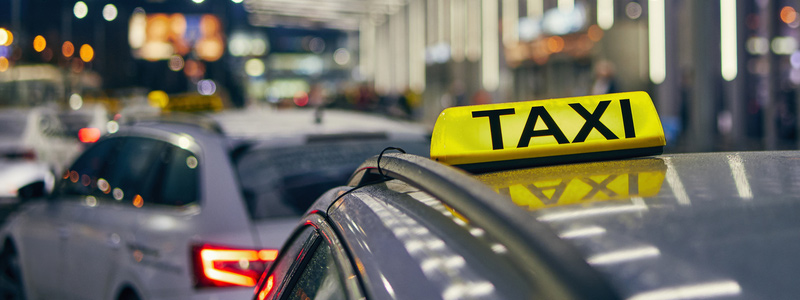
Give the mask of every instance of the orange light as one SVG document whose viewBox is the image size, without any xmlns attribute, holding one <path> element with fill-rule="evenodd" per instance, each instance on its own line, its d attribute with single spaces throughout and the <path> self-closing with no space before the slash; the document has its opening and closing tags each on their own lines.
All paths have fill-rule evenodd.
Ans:
<svg viewBox="0 0 800 300">
<path fill-rule="evenodd" d="M 4 28 L 0 28 L 0 45 L 5 45 L 9 38 L 9 35 L 10 31 L 8 31 Z"/>
<path fill-rule="evenodd" d="M 70 181 L 74 183 L 77 183 L 79 180 L 79 174 L 77 173 L 78 172 L 73 170 L 73 171 L 70 172 Z"/>
<path fill-rule="evenodd" d="M 259 292 L 258 297 L 259 300 L 264 300 L 273 287 L 274 283 L 274 275 L 271 275 L 267 280 L 265 287 Z"/>
<path fill-rule="evenodd" d="M 142 196 L 141 196 L 137 194 L 134 198 L 133 201 L 133 205 L 138 208 L 141 208 L 143 205 L 143 200 Z"/>
<path fill-rule="evenodd" d="M 39 35 L 37 35 L 34 39 L 33 43 L 34 49 L 34 50 L 38 52 L 42 52 L 46 47 L 46 40 L 43 36 Z"/>
<path fill-rule="evenodd" d="M 81 46 L 80 51 L 80 55 L 81 59 L 85 62 L 89 62 L 93 59 L 94 53 L 93 49 L 90 45 L 86 44 L 85 44 Z"/>
<path fill-rule="evenodd" d="M 588 36 L 591 41 L 596 42 L 600 41 L 602 38 L 604 34 L 603 30 L 598 26 L 596 25 L 591 25 L 588 30 Z"/>
<path fill-rule="evenodd" d="M 69 41 L 67 41 L 62 44 L 62 54 L 66 57 L 71 57 L 74 53 L 74 45 Z"/>
<path fill-rule="evenodd" d="M 9 63 L 8 59 L 4 57 L 0 57 L 0 72 L 2 72 L 6 71 L 9 67 Z"/>
<path fill-rule="evenodd" d="M 790 6 L 786 6 L 781 9 L 780 13 L 780 17 L 783 22 L 787 24 L 789 24 L 795 21 L 797 17 L 797 13 L 795 9 Z"/>
<path fill-rule="evenodd" d="M 266 261 L 273 261 L 277 258 L 278 252 L 277 250 L 261 250 L 258 252 L 258 256 L 261 260 Z"/>
<path fill-rule="evenodd" d="M 549 38 L 548 37 L 547 44 L 548 50 L 553 53 L 557 53 L 562 51 L 564 48 L 564 39 L 558 36 L 553 36 Z"/>
<path fill-rule="evenodd" d="M 100 139 L 101 134 L 100 130 L 97 128 L 81 128 L 78 133 L 78 137 L 81 142 L 86 143 L 93 143 Z"/>
</svg>

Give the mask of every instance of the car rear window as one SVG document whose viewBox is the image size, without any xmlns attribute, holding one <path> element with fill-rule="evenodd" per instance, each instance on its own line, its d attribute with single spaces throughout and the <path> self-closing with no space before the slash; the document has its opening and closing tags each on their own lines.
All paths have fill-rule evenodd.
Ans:
<svg viewBox="0 0 800 300">
<path fill-rule="evenodd" d="M 378 154 L 387 147 L 400 147 L 409 153 L 428 156 L 429 143 L 423 140 L 399 142 L 369 140 L 371 141 L 352 141 L 319 143 L 288 147 L 253 147 L 237 155 L 234 159 L 240 181 L 241 189 L 252 219 L 259 219 L 298 216 L 302 215 L 313 202 L 326 191 L 334 187 L 346 184 L 350 176 L 361 163 L 368 158 Z"/>
</svg>

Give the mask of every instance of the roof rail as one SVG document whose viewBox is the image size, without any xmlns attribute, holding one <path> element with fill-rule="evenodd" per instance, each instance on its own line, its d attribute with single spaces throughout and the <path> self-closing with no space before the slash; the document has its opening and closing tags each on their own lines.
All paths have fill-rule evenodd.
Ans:
<svg viewBox="0 0 800 300">
<path fill-rule="evenodd" d="M 469 220 L 473 224 L 492 234 L 496 240 L 506 246 L 510 253 L 516 254 L 511 258 L 530 274 L 539 274 L 534 278 L 555 278 L 545 286 L 553 289 L 548 292 L 564 299 L 619 299 L 618 295 L 602 276 L 586 262 L 584 258 L 573 246 L 562 240 L 546 225 L 534 219 L 514 205 L 511 199 L 498 202 L 498 198 L 506 197 L 495 192 L 479 181 L 461 170 L 435 162 L 427 158 L 410 154 L 388 153 L 380 156 L 380 167 L 377 166 L 379 156 L 372 157 L 362 164 L 351 179 L 349 185 L 355 187 L 375 182 L 382 182 L 384 177 L 405 180 L 410 184 L 431 194 Z"/>
</svg>

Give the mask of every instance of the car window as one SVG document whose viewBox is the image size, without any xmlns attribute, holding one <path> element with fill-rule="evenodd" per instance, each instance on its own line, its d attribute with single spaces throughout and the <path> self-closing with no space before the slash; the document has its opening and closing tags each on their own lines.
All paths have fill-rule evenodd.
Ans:
<svg viewBox="0 0 800 300">
<path fill-rule="evenodd" d="M 198 168 L 199 162 L 196 156 L 191 152 L 181 148 L 168 144 L 161 153 L 161 171 L 159 172 L 160 178 L 154 182 L 154 190 L 156 191 L 152 199 L 153 203 L 175 206 L 180 206 L 195 202 L 198 197 Z"/>
<path fill-rule="evenodd" d="M 289 292 L 283 299 L 295 300 L 318 299 L 324 299 L 328 300 L 339 299 L 345 299 L 344 285 L 341 281 L 341 277 L 333 257 L 330 246 L 327 242 L 320 240 L 319 245 L 314 249 L 311 257 L 300 272 Z"/>
<path fill-rule="evenodd" d="M 98 179 L 102 170 L 107 163 L 109 154 L 117 149 L 117 146 L 120 139 L 116 138 L 112 138 L 98 142 L 86 150 L 75 162 L 70 169 L 65 172 L 59 185 L 54 194 L 61 195 L 89 195 L 98 190 Z"/>
<path fill-rule="evenodd" d="M 103 193 L 98 195 L 118 201 L 132 203 L 137 206 L 141 206 L 145 200 L 153 197 L 151 179 L 155 177 L 159 170 L 159 165 L 154 163 L 160 155 L 166 143 L 152 139 L 136 137 L 127 137 L 120 144 L 114 155 L 110 155 L 106 166 L 99 175 L 98 182 L 99 191 Z M 99 183 L 104 179 L 107 183 Z"/>
<path fill-rule="evenodd" d="M 241 187 L 250 214 L 253 219 L 260 219 L 276 217 L 299 216 L 324 192 L 334 187 L 344 185 L 354 170 L 366 159 L 378 154 L 388 146 L 400 147 L 411 153 L 426 155 L 429 147 L 428 142 L 395 142 L 382 140 L 380 141 L 358 141 L 315 143 L 292 147 L 252 147 L 234 158 Z"/>
</svg>

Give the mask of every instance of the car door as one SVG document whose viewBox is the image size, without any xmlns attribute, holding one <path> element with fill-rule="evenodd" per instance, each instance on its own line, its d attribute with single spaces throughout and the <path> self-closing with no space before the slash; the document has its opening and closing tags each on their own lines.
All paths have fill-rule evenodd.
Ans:
<svg viewBox="0 0 800 300">
<path fill-rule="evenodd" d="M 365 299 L 364 292 L 353 267 L 355 265 L 329 225 L 322 216 L 313 214 L 306 217 L 305 225 L 296 231 L 281 251 L 280 256 L 266 278 L 262 277 L 261 281 L 256 291 L 255 299 L 259 300 L 270 299 L 326 299 L 330 300 L 349 299 Z"/>
<path fill-rule="evenodd" d="M 112 287 L 115 275 L 123 261 L 135 259 L 126 246 L 132 242 L 138 213 L 143 204 L 143 199 L 152 197 L 152 180 L 159 171 L 158 164 L 154 164 L 164 146 L 164 142 L 148 138 L 136 137 L 121 137 L 96 178 L 88 178 L 89 185 L 97 185 L 87 200 L 72 202 L 64 211 L 70 213 L 63 218 L 67 225 L 70 236 L 65 245 L 64 254 L 65 261 L 64 292 L 70 299 L 103 299 Z"/>
<path fill-rule="evenodd" d="M 107 160 L 107 155 L 115 148 L 116 140 L 110 139 L 99 143 L 87 150 L 64 174 L 49 200 L 29 206 L 16 220 L 16 238 L 22 251 L 23 271 L 32 290 L 44 298 L 61 298 L 67 261 L 66 252 L 66 245 L 72 234 L 72 229 L 69 224 L 71 219 L 89 217 L 85 215 L 75 215 L 75 206 L 91 203 L 93 188 L 89 178 L 96 178 Z"/>
</svg>

